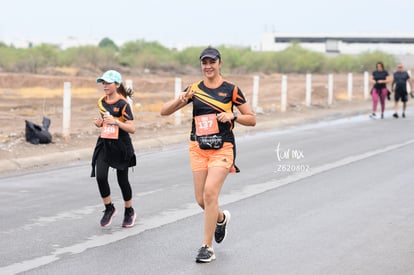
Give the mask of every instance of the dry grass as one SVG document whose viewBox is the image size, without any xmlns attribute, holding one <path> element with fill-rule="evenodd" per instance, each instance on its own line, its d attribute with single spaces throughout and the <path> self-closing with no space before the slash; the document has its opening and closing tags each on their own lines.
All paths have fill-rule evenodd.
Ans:
<svg viewBox="0 0 414 275">
<path fill-rule="evenodd" d="M 63 89 L 53 89 L 42 87 L 33 87 L 29 88 L 9 89 L 0 89 L 0 95 L 4 98 L 18 98 L 27 99 L 31 98 L 36 99 L 59 97 L 63 97 Z M 97 89 L 89 88 L 71 88 L 71 94 L 76 97 L 81 98 L 88 98 L 99 95 Z"/>
</svg>

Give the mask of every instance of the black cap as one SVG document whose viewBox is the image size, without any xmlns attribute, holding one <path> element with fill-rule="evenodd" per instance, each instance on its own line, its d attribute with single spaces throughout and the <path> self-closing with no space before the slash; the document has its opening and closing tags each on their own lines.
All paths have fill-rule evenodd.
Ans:
<svg viewBox="0 0 414 275">
<path fill-rule="evenodd" d="M 215 59 L 213 60 L 221 59 L 221 57 L 220 52 L 216 49 L 212 47 L 207 47 L 209 48 L 204 49 L 200 55 L 200 60 L 202 60 L 207 57 L 210 58 Z"/>
</svg>

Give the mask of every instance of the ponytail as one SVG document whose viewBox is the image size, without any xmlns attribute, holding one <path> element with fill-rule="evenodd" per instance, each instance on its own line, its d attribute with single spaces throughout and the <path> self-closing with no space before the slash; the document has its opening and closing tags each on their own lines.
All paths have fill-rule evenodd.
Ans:
<svg viewBox="0 0 414 275">
<path fill-rule="evenodd" d="M 134 91 L 133 92 L 132 88 L 125 88 L 124 84 L 122 83 L 119 84 L 121 85 L 117 88 L 117 92 L 123 96 L 124 98 L 128 98 L 128 97 L 132 98 Z"/>
</svg>

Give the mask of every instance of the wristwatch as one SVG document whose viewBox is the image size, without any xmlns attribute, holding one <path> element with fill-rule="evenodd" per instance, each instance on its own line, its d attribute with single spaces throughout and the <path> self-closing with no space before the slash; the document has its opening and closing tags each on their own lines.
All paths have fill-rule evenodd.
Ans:
<svg viewBox="0 0 414 275">
<path fill-rule="evenodd" d="M 119 126 L 119 120 L 115 120 L 115 125 Z"/>
<path fill-rule="evenodd" d="M 234 117 L 233 120 L 234 121 L 236 121 L 238 117 L 238 113 L 237 112 L 233 112 Z"/>
</svg>

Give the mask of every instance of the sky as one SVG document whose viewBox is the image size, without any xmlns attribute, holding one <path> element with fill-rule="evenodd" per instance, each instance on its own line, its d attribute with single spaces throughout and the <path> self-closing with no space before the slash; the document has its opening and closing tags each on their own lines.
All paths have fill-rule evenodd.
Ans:
<svg viewBox="0 0 414 275">
<path fill-rule="evenodd" d="M 379 0 L 349 0 L 345 1 L 323 0 L 302 1 L 290 0 L 281 1 L 277 0 L 203 0 L 153 0 L 147 1 L 135 0 L 1 0 L 2 14 L 0 18 L 0 41 L 32 40 L 38 42 L 55 43 L 71 37 L 83 40 L 98 40 L 107 37 L 119 43 L 133 40 L 157 41 L 166 46 L 175 47 L 194 45 L 232 45 L 251 46 L 259 43 L 264 32 L 301 33 L 307 34 L 316 33 L 338 34 L 357 33 L 393 33 L 414 34 L 413 20 L 414 14 L 414 0 L 399 0 L 396 6 L 393 1 Z"/>
</svg>

